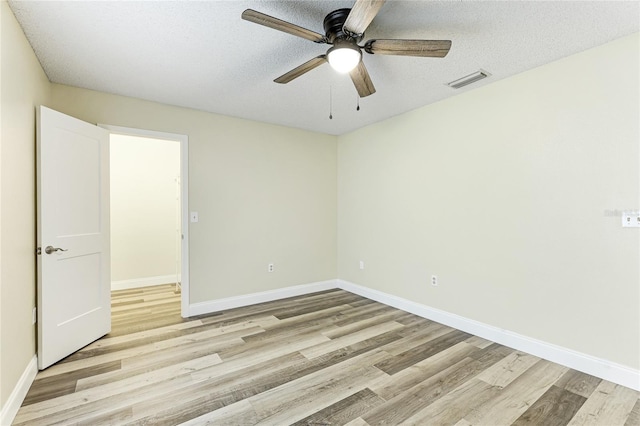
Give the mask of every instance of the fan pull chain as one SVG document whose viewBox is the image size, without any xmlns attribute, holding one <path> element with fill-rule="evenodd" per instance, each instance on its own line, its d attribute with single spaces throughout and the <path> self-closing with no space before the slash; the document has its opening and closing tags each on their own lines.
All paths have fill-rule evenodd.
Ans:
<svg viewBox="0 0 640 426">
<path fill-rule="evenodd" d="M 334 118 L 332 116 L 332 86 L 330 86 L 330 110 L 329 119 L 330 119 Z"/>
<path fill-rule="evenodd" d="M 358 95 L 357 97 L 357 106 L 356 111 L 360 111 L 360 107 L 359 102 L 360 97 Z"/>
</svg>

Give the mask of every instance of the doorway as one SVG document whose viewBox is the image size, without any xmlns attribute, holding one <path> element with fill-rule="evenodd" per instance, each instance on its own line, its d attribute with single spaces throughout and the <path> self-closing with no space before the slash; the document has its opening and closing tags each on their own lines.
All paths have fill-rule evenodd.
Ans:
<svg viewBox="0 0 640 426">
<path fill-rule="evenodd" d="M 182 135 L 105 125 L 99 125 L 110 132 L 111 170 L 111 278 L 112 290 L 123 290 L 170 284 L 174 285 L 180 293 L 180 309 L 182 317 L 186 317 L 189 297 L 188 272 L 188 190 L 188 138 Z"/>
</svg>

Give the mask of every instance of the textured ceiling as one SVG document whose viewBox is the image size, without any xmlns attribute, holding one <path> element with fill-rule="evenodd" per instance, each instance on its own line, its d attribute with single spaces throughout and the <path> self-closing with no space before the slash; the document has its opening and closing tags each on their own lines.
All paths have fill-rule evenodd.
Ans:
<svg viewBox="0 0 640 426">
<path fill-rule="evenodd" d="M 337 74 L 326 64 L 285 85 L 273 83 L 273 79 L 317 55 L 324 53 L 329 47 L 242 20 L 240 16 L 244 9 L 251 8 L 321 33 L 323 17 L 330 11 L 352 5 L 353 1 L 262 1 L 8 1 L 48 76 L 53 82 L 255 120 L 337 135 L 481 86 L 621 37 L 639 31 L 640 2 L 500 1 L 387 1 L 368 29 L 364 38 L 452 39 L 451 51 L 444 59 L 370 55 L 363 58 L 378 92 L 360 101 L 361 111 L 356 111 L 357 94 L 348 75 Z M 448 88 L 445 83 L 483 68 L 492 74 L 490 78 L 458 90 Z M 329 119 L 331 91 L 333 119 Z"/>
</svg>

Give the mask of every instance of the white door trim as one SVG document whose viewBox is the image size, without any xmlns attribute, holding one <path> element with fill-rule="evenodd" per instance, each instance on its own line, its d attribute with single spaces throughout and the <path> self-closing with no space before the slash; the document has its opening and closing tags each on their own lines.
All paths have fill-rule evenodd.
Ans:
<svg viewBox="0 0 640 426">
<path fill-rule="evenodd" d="M 183 238 L 181 250 L 181 314 L 184 318 L 188 317 L 189 305 L 189 229 L 188 179 L 189 175 L 188 164 L 188 136 L 186 135 L 133 128 L 110 125 L 98 123 L 98 125 L 112 133 L 124 135 L 144 137 L 176 141 L 180 143 L 180 148 L 181 212 L 182 220 L 181 225 Z"/>
</svg>

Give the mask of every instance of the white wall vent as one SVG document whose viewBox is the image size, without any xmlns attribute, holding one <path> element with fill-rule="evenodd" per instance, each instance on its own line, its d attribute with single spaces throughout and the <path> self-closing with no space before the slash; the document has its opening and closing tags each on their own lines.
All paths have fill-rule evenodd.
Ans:
<svg viewBox="0 0 640 426">
<path fill-rule="evenodd" d="M 448 83 L 446 85 L 452 88 L 457 89 L 462 87 L 476 82 L 490 76 L 491 74 L 481 69 L 478 71 L 458 79 Z"/>
</svg>

